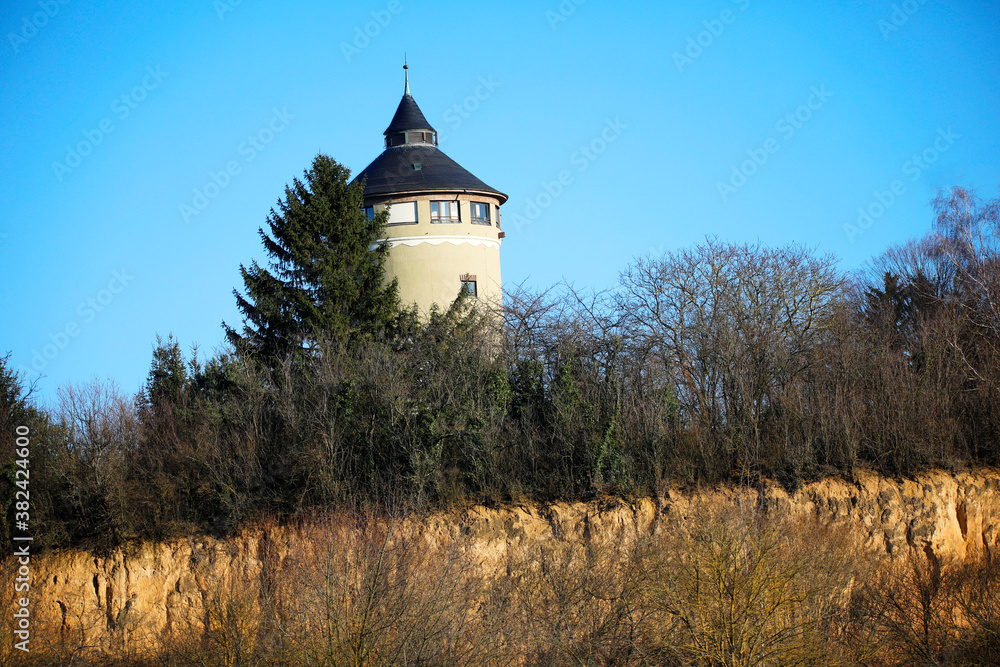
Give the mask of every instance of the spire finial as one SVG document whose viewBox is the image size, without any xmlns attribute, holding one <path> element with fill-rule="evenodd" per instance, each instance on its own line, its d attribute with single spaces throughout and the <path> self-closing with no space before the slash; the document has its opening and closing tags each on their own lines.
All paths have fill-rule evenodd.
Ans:
<svg viewBox="0 0 1000 667">
<path fill-rule="evenodd" d="M 404 95 L 411 95 L 408 80 L 408 67 L 406 54 L 404 51 L 404 67 L 403 65 L 405 80 L 405 88 Z"/>
</svg>

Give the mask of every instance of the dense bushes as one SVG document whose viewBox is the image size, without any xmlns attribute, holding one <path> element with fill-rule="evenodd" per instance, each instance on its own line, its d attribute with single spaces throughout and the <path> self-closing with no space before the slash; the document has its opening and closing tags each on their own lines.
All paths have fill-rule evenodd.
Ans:
<svg viewBox="0 0 1000 667">
<path fill-rule="evenodd" d="M 223 532 L 259 515 L 288 515 L 316 506 L 374 503 L 496 501 L 659 493 L 671 485 L 775 477 L 792 486 L 817 475 L 868 465 L 890 475 L 906 475 L 928 466 L 956 467 L 1000 460 L 1000 262 L 997 205 L 958 189 L 936 202 L 937 228 L 925 238 L 890 250 L 854 277 L 841 275 L 832 259 L 796 245 L 774 248 L 709 240 L 696 247 L 638 260 L 622 272 L 618 289 L 590 295 L 563 285 L 542 293 L 510 292 L 503 313 L 478 312 L 463 301 L 419 324 L 406 313 L 380 335 L 330 337 L 312 331 L 294 354 L 275 360 L 234 349 L 204 362 L 186 358 L 175 340 L 159 341 L 145 390 L 133 399 L 100 384 L 65 389 L 51 415 L 32 410 L 19 379 L 4 364 L 0 392 L 6 422 L 31 419 L 34 440 L 32 484 L 39 543 L 105 547 L 139 538 L 162 538 L 193 527 Z"/>
</svg>

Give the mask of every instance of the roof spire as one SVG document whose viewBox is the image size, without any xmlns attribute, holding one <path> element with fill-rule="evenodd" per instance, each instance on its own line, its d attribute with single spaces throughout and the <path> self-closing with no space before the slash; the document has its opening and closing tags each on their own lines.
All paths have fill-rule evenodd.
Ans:
<svg viewBox="0 0 1000 667">
<path fill-rule="evenodd" d="M 404 95 L 411 95 L 408 80 L 408 67 L 406 55 L 404 51 L 404 67 L 403 65 L 405 80 L 405 86 Z"/>
</svg>

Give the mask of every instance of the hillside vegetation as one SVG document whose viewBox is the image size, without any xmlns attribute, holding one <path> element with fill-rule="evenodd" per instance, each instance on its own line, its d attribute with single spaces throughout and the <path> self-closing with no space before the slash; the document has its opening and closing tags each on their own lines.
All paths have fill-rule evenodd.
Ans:
<svg viewBox="0 0 1000 667">
<path fill-rule="evenodd" d="M 1 434 L 5 508 L 13 509 L 13 426 L 26 424 L 32 433 L 31 488 L 36 545 L 104 549 L 136 540 L 162 539 L 193 529 L 220 534 L 260 516 L 290 516 L 316 507 L 484 502 L 661 494 L 672 486 L 731 481 L 753 484 L 768 476 L 794 489 L 803 480 L 864 466 L 897 477 L 935 466 L 951 469 L 1000 460 L 1000 272 L 998 205 L 957 189 L 935 201 L 935 229 L 925 237 L 891 249 L 854 277 L 839 272 L 835 260 L 794 244 L 778 248 L 713 240 L 659 257 L 642 257 L 623 270 L 618 288 L 594 295 L 561 285 L 541 293 L 513 291 L 501 312 L 485 313 L 462 300 L 422 323 L 404 310 L 382 328 L 337 336 L 313 332 L 279 359 L 234 348 L 206 360 L 185 356 L 176 340 L 158 341 L 145 390 L 131 397 L 100 381 L 61 388 L 57 408 L 45 413 L 33 407 L 20 376 L 0 365 Z"/>
<path fill-rule="evenodd" d="M 349 260 L 326 243 L 331 223 L 295 208 L 295 225 L 273 213 L 275 265 L 244 269 L 243 332 L 226 327 L 232 347 L 208 359 L 184 354 L 174 339 L 158 340 L 144 391 L 131 397 L 102 382 L 63 387 L 53 410 L 38 409 L 24 380 L 0 357 L 0 488 L 8 540 L 16 505 L 15 433 L 30 440 L 31 524 L 36 549 L 85 549 L 94 567 L 188 535 L 238 539 L 256 526 L 301 526 L 318 534 L 278 567 L 267 554 L 268 530 L 259 539 L 254 567 L 204 580 L 185 612 L 199 614 L 199 636 L 162 637 L 153 654 L 141 618 L 94 574 L 94 596 L 61 607 L 61 624 L 39 635 L 39 652 L 15 657 L 24 664 L 316 665 L 987 665 L 1000 660 L 1000 569 L 986 535 L 964 563 L 943 561 L 901 513 L 884 539 L 911 549 L 891 563 L 876 563 L 845 533 L 756 506 L 696 508 L 683 520 L 623 541 L 591 537 L 585 545 L 540 540 L 507 550 L 493 572 L 470 560 L 461 537 L 433 544 L 401 531 L 400 519 L 478 505 L 663 497 L 672 490 L 724 483 L 763 493 L 765 477 L 793 490 L 812 479 L 867 468 L 897 479 L 934 467 L 953 470 L 1000 462 L 1000 200 L 986 202 L 959 188 L 935 201 L 935 229 L 923 238 L 888 250 L 855 275 L 844 275 L 833 258 L 794 244 L 776 248 L 715 240 L 630 264 L 611 291 L 587 294 L 564 284 L 540 293 L 512 290 L 500 312 L 487 312 L 463 299 L 423 320 L 395 303 L 395 284 L 380 284 L 382 255 L 365 256 L 374 227 L 352 229 Z M 356 203 L 358 191 L 334 162 L 317 160 L 317 178 Z M 118 643 L 114 658 L 87 642 L 96 627 Z M 972 515 L 950 503 L 964 539 Z M 307 201 L 313 193 L 298 181 L 287 196 Z M 352 203 L 344 221 L 369 224 Z M 169 595 L 190 595 L 177 578 Z M 0 657 L 14 661 L 7 636 Z M 0 607 L 12 608 L 10 585 Z"/>
</svg>

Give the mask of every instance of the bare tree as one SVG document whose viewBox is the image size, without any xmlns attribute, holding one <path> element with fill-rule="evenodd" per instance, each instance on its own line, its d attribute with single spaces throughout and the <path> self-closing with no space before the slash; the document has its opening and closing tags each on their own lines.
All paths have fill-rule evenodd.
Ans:
<svg viewBox="0 0 1000 667">
<path fill-rule="evenodd" d="M 757 244 L 730 244 L 709 238 L 705 243 L 658 258 L 641 258 L 621 274 L 618 308 L 630 341 L 647 356 L 649 372 L 674 389 L 681 405 L 683 418 L 706 434 L 708 441 L 721 434 L 738 437 L 742 443 L 740 467 L 752 466 L 759 458 L 762 420 L 773 410 L 784 389 L 815 364 L 814 352 L 832 316 L 834 304 L 842 297 L 843 280 L 831 255 L 819 256 L 799 244 L 773 249 Z"/>
<path fill-rule="evenodd" d="M 65 430 L 66 440 L 58 444 L 65 449 L 54 460 L 55 471 L 62 479 L 71 495 L 68 501 L 84 513 L 105 512 L 105 516 L 93 517 L 99 523 L 107 523 L 103 530 L 110 528 L 121 531 L 130 523 L 128 458 L 140 439 L 140 426 L 132 399 L 123 396 L 113 382 L 104 383 L 95 380 L 88 384 L 63 386 L 57 390 L 58 403 L 54 415 L 55 419 Z"/>
<path fill-rule="evenodd" d="M 987 202 L 976 196 L 973 191 L 958 187 L 946 193 L 942 191 L 932 203 L 936 213 L 937 249 L 952 264 L 957 289 L 968 293 L 970 297 L 964 304 L 974 322 L 990 332 L 995 337 L 1000 331 L 1000 198 Z"/>
</svg>

